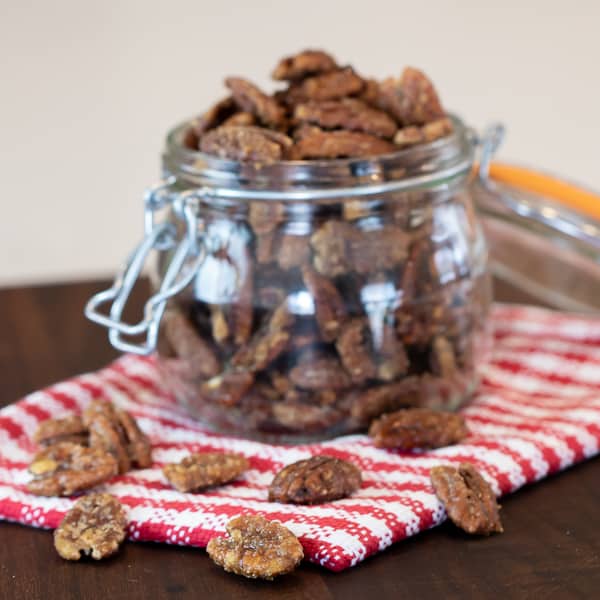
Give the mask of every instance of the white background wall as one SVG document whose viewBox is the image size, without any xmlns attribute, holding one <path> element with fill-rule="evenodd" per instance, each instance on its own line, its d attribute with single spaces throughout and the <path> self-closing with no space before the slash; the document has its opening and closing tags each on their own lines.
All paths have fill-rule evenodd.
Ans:
<svg viewBox="0 0 600 600">
<path fill-rule="evenodd" d="M 423 68 L 436 83 L 446 106 L 460 113 L 477 128 L 496 118 L 509 125 L 509 136 L 501 154 L 505 158 L 543 167 L 600 189 L 599 147 L 600 135 L 600 1 L 596 0 L 507 0 L 491 2 L 483 0 L 368 0 L 224 1 L 186 0 L 0 0 L 0 286 L 29 281 L 63 280 L 111 273 L 141 233 L 141 191 L 157 178 L 163 136 L 172 124 L 201 110 L 222 94 L 222 76 L 241 73 L 265 85 L 276 58 L 307 46 L 328 47 L 340 60 L 353 63 L 361 72 L 380 77 L 398 73 L 406 63 Z"/>
</svg>

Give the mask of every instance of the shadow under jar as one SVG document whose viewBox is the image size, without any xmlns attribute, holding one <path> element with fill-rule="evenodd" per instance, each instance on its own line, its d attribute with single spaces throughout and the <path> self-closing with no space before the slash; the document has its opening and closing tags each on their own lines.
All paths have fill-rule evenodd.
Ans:
<svg viewBox="0 0 600 600">
<path fill-rule="evenodd" d="M 263 165 L 224 160 L 187 149 L 183 144 L 184 124 L 169 134 L 163 163 L 173 193 L 194 198 L 185 210 L 192 211 L 196 242 L 207 252 L 187 286 L 169 301 L 161 321 L 158 343 L 159 364 L 166 383 L 190 414 L 217 431 L 275 442 L 296 442 L 326 438 L 364 429 L 379 414 L 407 406 L 423 406 L 453 411 L 469 399 L 477 383 L 477 366 L 486 356 L 490 338 L 487 323 L 490 295 L 486 248 L 473 208 L 468 186 L 474 155 L 473 141 L 463 123 L 454 118 L 454 134 L 432 143 L 375 158 L 293 162 L 287 161 Z M 172 252 L 162 252 L 153 278 L 157 288 L 172 258 Z M 181 207 L 174 203 L 167 218 L 185 235 Z"/>
</svg>

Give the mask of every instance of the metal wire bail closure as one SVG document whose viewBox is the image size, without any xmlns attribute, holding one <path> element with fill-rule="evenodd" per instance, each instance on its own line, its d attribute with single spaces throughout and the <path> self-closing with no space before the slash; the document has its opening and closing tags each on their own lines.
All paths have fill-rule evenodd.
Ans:
<svg viewBox="0 0 600 600">
<path fill-rule="evenodd" d="M 149 354 L 155 350 L 160 322 L 168 300 L 182 291 L 193 279 L 206 255 L 204 244 L 198 245 L 196 209 L 197 200 L 205 194 L 205 190 L 195 190 L 176 194 L 171 189 L 176 179 L 171 177 L 147 190 L 144 197 L 145 205 L 144 223 L 145 235 L 116 277 L 110 288 L 94 295 L 88 302 L 84 311 L 86 318 L 109 329 L 109 342 L 121 351 L 144 355 Z M 129 324 L 123 321 L 122 314 L 133 288 L 141 273 L 151 251 L 172 251 L 172 256 L 159 290 L 146 301 L 142 320 L 136 324 Z M 173 205 L 175 214 L 186 222 L 185 235 L 178 241 L 174 223 L 156 223 L 155 211 Z M 138 343 L 128 341 L 122 336 L 137 336 L 145 334 L 145 341 Z M 108 315 L 100 311 L 101 306 L 111 303 Z"/>
</svg>

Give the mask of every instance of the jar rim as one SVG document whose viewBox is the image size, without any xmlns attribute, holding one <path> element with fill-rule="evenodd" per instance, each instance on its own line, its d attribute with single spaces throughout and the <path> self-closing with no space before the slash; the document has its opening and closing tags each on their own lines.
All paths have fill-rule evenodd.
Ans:
<svg viewBox="0 0 600 600">
<path fill-rule="evenodd" d="M 373 157 L 312 160 L 285 160 L 262 164 L 224 159 L 187 148 L 183 143 L 183 138 L 191 120 L 180 123 L 168 132 L 162 163 L 167 173 L 188 184 L 204 188 L 213 196 L 227 198 L 294 200 L 304 200 L 367 195 L 429 187 L 465 176 L 471 171 L 474 161 L 476 137 L 460 118 L 452 114 L 453 132 L 449 135 L 431 142 L 399 150 L 393 153 Z"/>
</svg>

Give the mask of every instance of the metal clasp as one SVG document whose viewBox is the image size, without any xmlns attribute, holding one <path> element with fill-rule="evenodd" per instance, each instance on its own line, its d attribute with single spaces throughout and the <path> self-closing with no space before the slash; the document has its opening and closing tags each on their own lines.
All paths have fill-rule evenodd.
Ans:
<svg viewBox="0 0 600 600">
<path fill-rule="evenodd" d="M 93 296 L 85 307 L 85 316 L 92 321 L 108 328 L 110 343 L 121 351 L 145 355 L 153 352 L 156 346 L 160 322 L 168 300 L 183 290 L 193 279 L 206 255 L 205 247 L 197 242 L 197 200 L 205 194 L 205 190 L 195 190 L 177 194 L 171 189 L 176 179 L 171 177 L 146 191 L 144 198 L 145 206 L 144 223 L 145 235 L 116 277 L 111 287 Z M 172 251 L 171 259 L 158 292 L 150 297 L 145 305 L 142 320 L 134 325 L 123 321 L 122 314 L 131 292 L 152 250 L 163 252 Z M 173 205 L 175 215 L 186 222 L 186 234 L 178 241 L 175 224 L 168 222 L 157 224 L 155 211 Z M 125 340 L 123 336 L 137 336 L 143 334 L 147 337 L 142 343 L 135 343 Z M 108 315 L 99 311 L 101 306 L 111 303 Z"/>
</svg>

